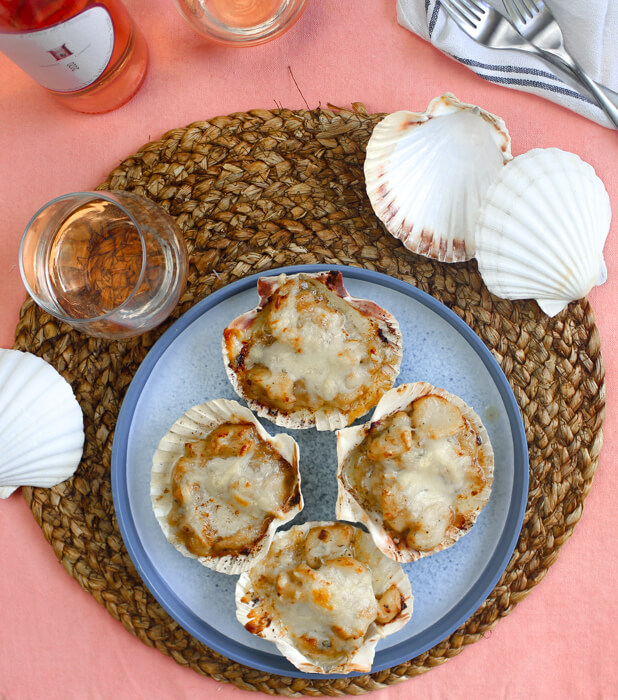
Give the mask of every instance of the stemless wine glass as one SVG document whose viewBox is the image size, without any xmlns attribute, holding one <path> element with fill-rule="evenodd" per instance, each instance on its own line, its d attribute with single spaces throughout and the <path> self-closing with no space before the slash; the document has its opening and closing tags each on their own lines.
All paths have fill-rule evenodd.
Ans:
<svg viewBox="0 0 618 700">
<path fill-rule="evenodd" d="M 181 14 L 192 28 L 213 41 L 230 46 L 244 47 L 257 45 L 271 41 L 290 29 L 304 11 L 306 0 L 175 0 Z"/>
<path fill-rule="evenodd" d="M 188 256 L 183 236 L 171 216 L 152 201 L 132 193 L 115 191 L 70 193 L 56 198 L 42 207 L 29 222 L 22 237 L 19 254 L 20 273 L 28 292 L 35 302 L 50 314 L 86 334 L 111 339 L 120 339 L 135 336 L 153 328 L 166 319 L 176 305 L 186 284 L 188 265 Z"/>
</svg>

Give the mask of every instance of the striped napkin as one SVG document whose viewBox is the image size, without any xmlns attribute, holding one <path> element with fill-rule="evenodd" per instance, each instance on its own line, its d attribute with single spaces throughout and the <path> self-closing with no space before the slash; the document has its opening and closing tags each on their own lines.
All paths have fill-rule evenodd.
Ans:
<svg viewBox="0 0 618 700">
<path fill-rule="evenodd" d="M 489 49 L 476 43 L 461 30 L 442 8 L 440 0 L 397 0 L 398 20 L 400 24 L 434 45 L 438 49 L 466 66 L 488 81 L 518 90 L 534 93 L 568 108 L 598 123 L 611 128 L 612 124 L 605 114 L 584 92 L 580 92 L 554 72 L 552 66 L 531 55 L 516 51 Z M 562 30 L 567 48 L 593 79 L 618 92 L 618 3 L 614 0 L 546 0 Z M 499 12 L 506 13 L 500 0 L 488 0 Z"/>
</svg>

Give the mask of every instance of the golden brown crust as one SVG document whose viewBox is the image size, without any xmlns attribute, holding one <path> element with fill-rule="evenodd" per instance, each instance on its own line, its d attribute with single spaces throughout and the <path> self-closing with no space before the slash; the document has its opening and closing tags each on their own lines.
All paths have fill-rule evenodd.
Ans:
<svg viewBox="0 0 618 700">
<path fill-rule="evenodd" d="M 478 417 L 461 399 L 427 384 L 401 385 L 381 402 L 395 402 L 392 412 L 382 412 L 378 406 L 376 419 L 360 428 L 358 441 L 340 457 L 338 517 L 350 517 L 349 508 L 357 515 L 359 509 L 382 551 L 401 561 L 410 561 L 453 544 L 460 535 L 468 531 L 489 498 L 493 474 L 493 453 L 487 434 Z M 396 394 L 404 395 L 415 392 L 408 401 L 398 402 Z"/>
<path fill-rule="evenodd" d="M 185 444 L 185 454 L 177 462 L 172 472 L 172 485 L 173 505 L 167 520 L 189 552 L 197 556 L 220 557 L 237 554 L 250 554 L 263 540 L 274 517 L 274 512 L 256 512 L 253 504 L 255 470 L 262 466 L 272 473 L 269 488 L 276 496 L 278 512 L 285 513 L 298 503 L 296 471 L 274 448 L 259 435 L 254 425 L 247 423 L 225 423 L 218 426 L 203 439 Z M 246 469 L 220 485 L 219 494 L 212 488 L 204 489 L 202 480 L 207 479 L 211 484 L 222 477 L 209 472 L 221 470 L 226 461 L 243 457 L 249 458 Z M 226 532 L 221 533 L 221 523 L 217 523 L 218 508 L 224 504 L 240 512 L 251 508 L 255 515 L 249 525 L 244 519 L 237 529 L 230 530 L 225 522 Z"/>
<path fill-rule="evenodd" d="M 265 558 L 240 578 L 237 590 L 238 617 L 247 630 L 275 642 L 290 660 L 303 670 L 323 672 L 347 672 L 351 670 L 368 670 L 377 640 L 400 628 L 411 618 L 412 598 L 409 581 L 401 568 L 378 551 L 369 536 L 361 530 L 346 523 L 329 522 L 325 523 L 307 523 L 278 534 Z"/>
<path fill-rule="evenodd" d="M 344 290 L 341 273 L 325 273 L 320 275 L 307 274 L 261 280 L 258 286 L 262 299 L 259 307 L 233 321 L 225 330 L 223 336 L 223 354 L 228 374 L 236 390 L 257 413 L 289 427 L 307 427 L 335 421 L 338 428 L 348 425 L 372 407 L 393 384 L 401 361 L 401 336 L 396 319 L 372 302 L 353 299 Z"/>
</svg>

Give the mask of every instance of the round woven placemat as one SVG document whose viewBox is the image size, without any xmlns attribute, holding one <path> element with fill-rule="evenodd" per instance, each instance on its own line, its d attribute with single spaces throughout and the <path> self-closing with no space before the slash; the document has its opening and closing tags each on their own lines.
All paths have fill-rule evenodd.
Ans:
<svg viewBox="0 0 618 700">
<path fill-rule="evenodd" d="M 248 274 L 290 264 L 319 263 L 357 265 L 398 277 L 433 295 L 462 317 L 488 345 L 506 374 L 521 409 L 529 445 L 530 490 L 523 528 L 511 561 L 495 589 L 476 613 L 446 640 L 424 654 L 389 670 L 341 680 L 294 679 L 255 671 L 216 654 L 181 629 L 155 601 L 138 576 L 125 549 L 114 515 L 110 479 L 110 461 L 114 427 L 123 396 L 142 359 L 168 324 L 128 342 L 110 342 L 83 336 L 47 315 L 27 299 L 17 328 L 15 348 L 40 354 L 70 381 L 85 415 L 86 442 L 83 459 L 75 477 L 51 489 L 24 488 L 25 497 L 41 529 L 67 571 L 136 637 L 198 672 L 245 689 L 292 696 L 362 694 L 430 670 L 481 638 L 540 582 L 577 524 L 598 463 L 604 414 L 604 368 L 593 313 L 586 299 L 572 304 L 553 320 L 542 314 L 534 302 L 513 303 L 492 297 L 483 285 L 474 262 L 447 266 L 412 254 L 380 227 L 365 194 L 363 171 L 365 144 L 380 115 L 369 115 L 360 103 L 347 110 L 259 110 L 219 117 L 168 132 L 159 140 L 146 145 L 112 172 L 100 189 L 129 190 L 149 197 L 174 215 L 186 238 L 191 258 L 188 288 L 172 318 L 176 318 L 214 290 Z"/>
</svg>

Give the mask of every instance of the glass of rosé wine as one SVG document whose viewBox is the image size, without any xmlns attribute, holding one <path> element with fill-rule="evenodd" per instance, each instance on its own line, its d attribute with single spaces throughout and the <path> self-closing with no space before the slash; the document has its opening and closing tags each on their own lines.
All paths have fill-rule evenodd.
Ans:
<svg viewBox="0 0 618 700">
<path fill-rule="evenodd" d="M 246 47 L 265 43 L 278 37 L 291 28 L 301 15 L 305 8 L 306 0 L 175 0 L 178 10 L 193 29 L 212 41 L 229 46 Z"/>
<path fill-rule="evenodd" d="M 113 191 L 72 193 L 55 198 L 40 209 L 29 222 L 23 235 L 19 252 L 20 274 L 30 296 L 45 311 L 85 334 L 115 340 L 135 336 L 154 328 L 166 319 L 175 307 L 187 282 L 188 256 L 184 239 L 173 218 L 155 203 L 135 193 Z"/>
</svg>

